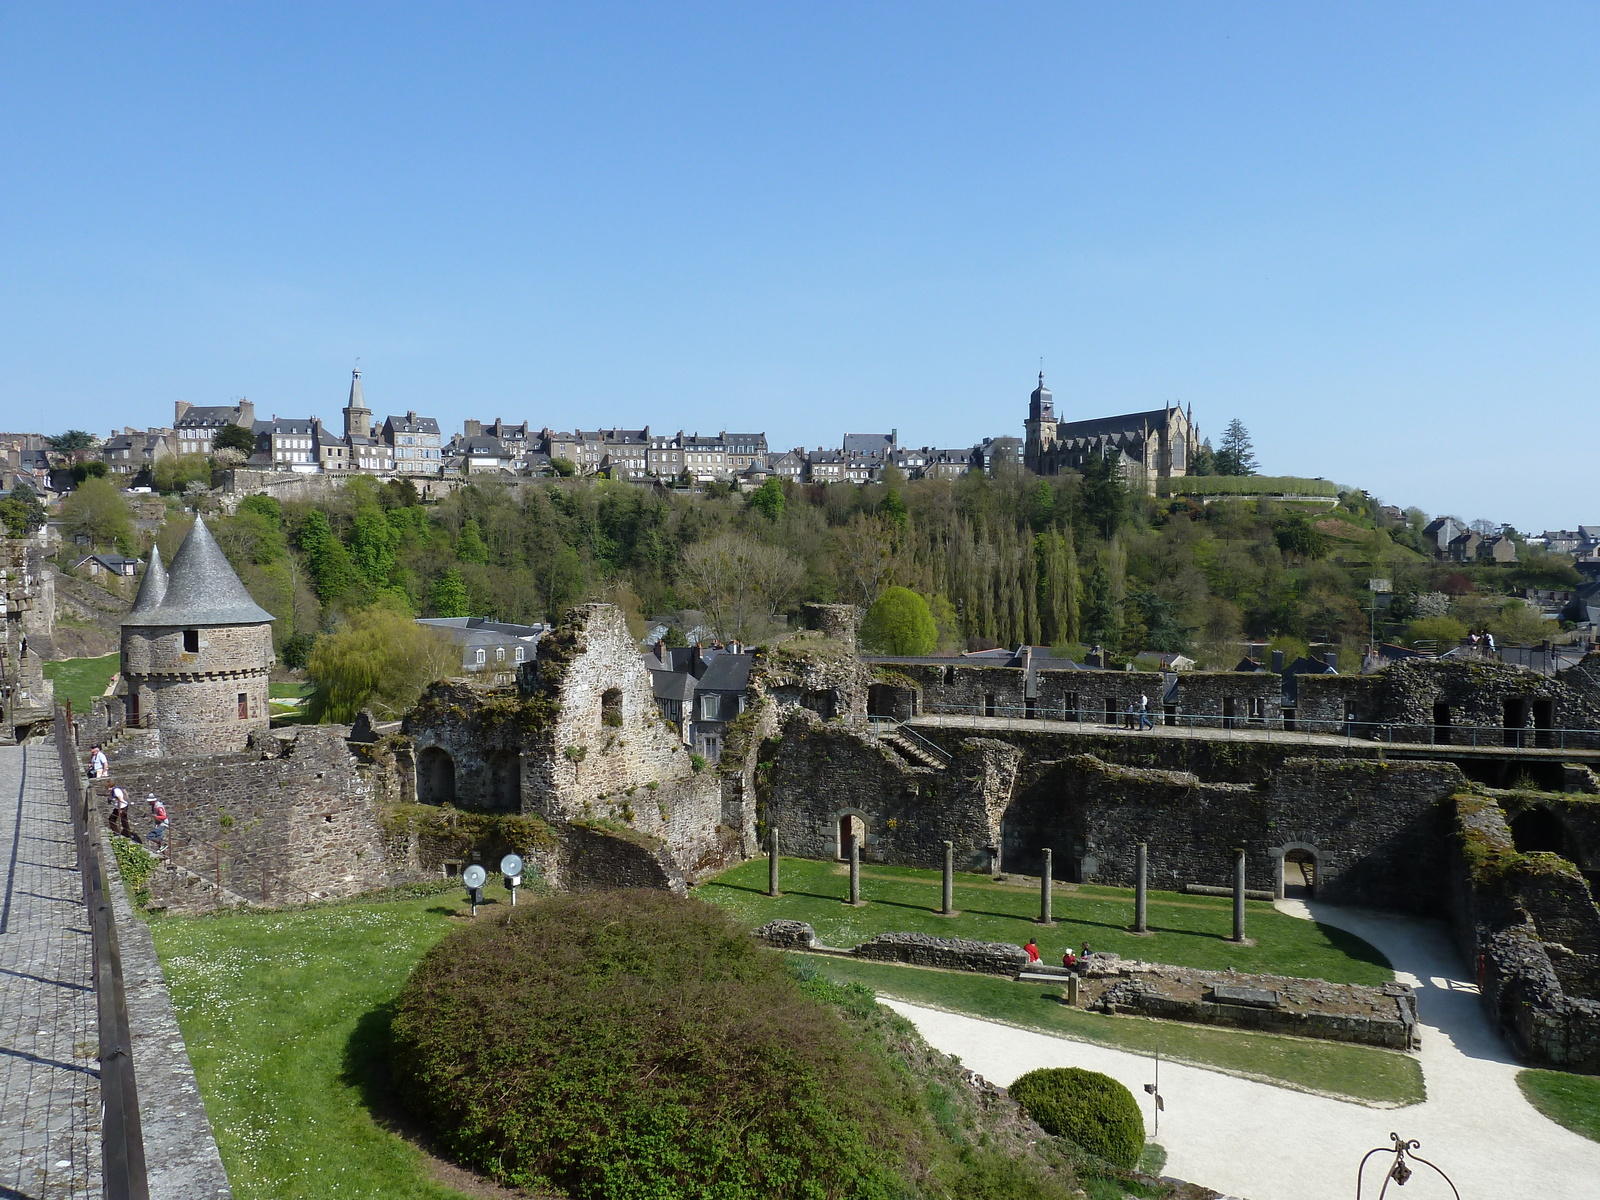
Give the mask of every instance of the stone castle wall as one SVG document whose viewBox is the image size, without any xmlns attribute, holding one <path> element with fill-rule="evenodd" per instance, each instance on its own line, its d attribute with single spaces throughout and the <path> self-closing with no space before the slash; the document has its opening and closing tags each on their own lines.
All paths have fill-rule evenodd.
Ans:
<svg viewBox="0 0 1600 1200">
<path fill-rule="evenodd" d="M 198 629 L 198 650 L 184 650 L 184 628 L 124 627 L 121 640 L 124 687 L 140 728 L 157 729 L 163 754 L 185 756 L 242 750 L 252 734 L 265 734 L 270 725 L 269 678 L 273 657 L 270 625 L 215 626 Z M 240 715 L 240 695 L 245 697 L 244 717 Z"/>
</svg>

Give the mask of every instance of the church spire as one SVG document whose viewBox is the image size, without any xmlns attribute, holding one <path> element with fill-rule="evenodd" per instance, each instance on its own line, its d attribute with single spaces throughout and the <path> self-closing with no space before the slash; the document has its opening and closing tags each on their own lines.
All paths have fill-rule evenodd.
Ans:
<svg viewBox="0 0 1600 1200">
<path fill-rule="evenodd" d="M 360 368 L 353 368 L 348 404 L 344 410 L 344 433 L 346 438 L 353 436 L 365 438 L 370 437 L 371 413 L 365 404 Z"/>
</svg>

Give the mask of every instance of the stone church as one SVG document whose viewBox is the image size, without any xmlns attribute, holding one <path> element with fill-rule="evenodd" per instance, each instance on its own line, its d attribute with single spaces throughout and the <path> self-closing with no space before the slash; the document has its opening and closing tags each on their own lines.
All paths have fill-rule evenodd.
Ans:
<svg viewBox="0 0 1600 1200">
<path fill-rule="evenodd" d="M 1039 475 L 1054 475 L 1066 470 L 1080 470 L 1092 457 L 1113 455 L 1126 482 L 1155 494 L 1158 479 L 1187 476 L 1201 444 L 1190 410 L 1168 405 L 1160 409 L 1081 421 L 1057 422 L 1053 409 L 1053 397 L 1040 372 L 1038 385 L 1031 395 L 1026 430 L 1024 465 Z"/>
</svg>

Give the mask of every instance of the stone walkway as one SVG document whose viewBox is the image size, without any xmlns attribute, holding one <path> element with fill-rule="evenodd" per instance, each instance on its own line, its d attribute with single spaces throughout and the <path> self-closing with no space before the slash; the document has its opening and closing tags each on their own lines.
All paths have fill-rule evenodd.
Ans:
<svg viewBox="0 0 1600 1200">
<path fill-rule="evenodd" d="M 1160 1087 L 1166 1101 L 1158 1140 L 1169 1150 L 1168 1169 L 1174 1175 L 1253 1200 L 1345 1200 L 1354 1195 L 1356 1166 L 1367 1149 L 1387 1144 L 1390 1130 L 1421 1141 L 1420 1153 L 1446 1169 L 1468 1200 L 1473 1196 L 1520 1197 L 1541 1200 L 1593 1200 L 1600 1192 L 1600 1146 L 1545 1119 L 1525 1101 L 1515 1083 L 1518 1066 L 1490 1026 L 1442 925 L 1394 915 L 1287 901 L 1280 908 L 1355 932 L 1386 953 L 1402 981 L 1417 985 L 1423 1048 L 1420 1055 L 1428 1096 L 1424 1103 L 1397 1110 L 1380 1110 L 1283 1089 L 1192 1067 L 1162 1063 Z M 1151 1123 L 1150 1103 L 1142 1088 L 1153 1077 L 1150 1058 L 908 1005 L 889 1003 L 916 1023 L 929 1042 L 1001 1086 L 1034 1067 L 1078 1065 L 1113 1075 L 1134 1091 Z M 1424 1168 L 1406 1189 L 1407 1200 L 1449 1197 L 1449 1190 Z M 1367 1179 L 1375 1196 L 1379 1172 Z"/>
<path fill-rule="evenodd" d="M 100 1137 L 96 1002 L 92 984 L 92 948 L 70 815 L 54 745 L 0 747 L 0 1200 L 59 1200 L 101 1196 Z"/>
</svg>

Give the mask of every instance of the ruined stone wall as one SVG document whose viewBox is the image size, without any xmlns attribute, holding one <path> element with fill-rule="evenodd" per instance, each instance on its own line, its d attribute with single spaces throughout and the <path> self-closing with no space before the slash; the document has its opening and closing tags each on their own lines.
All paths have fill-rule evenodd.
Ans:
<svg viewBox="0 0 1600 1200">
<path fill-rule="evenodd" d="M 172 862 L 255 903 L 287 904 L 352 895 L 398 881 L 383 845 L 383 833 L 372 781 L 345 744 L 346 728 L 339 726 L 305 726 L 291 739 L 264 738 L 249 751 L 200 759 L 134 759 L 114 762 L 113 779 L 127 788 L 135 802 L 133 827 L 141 833 L 150 827 L 143 799 L 152 792 L 161 799 L 170 816 L 169 846 Z"/>
<path fill-rule="evenodd" d="M 579 892 L 635 887 L 665 890 L 681 897 L 688 894 L 685 879 L 670 850 L 658 840 L 629 832 L 571 825 L 563 830 L 559 846 L 555 882 L 565 890 Z"/>
<path fill-rule="evenodd" d="M 1405 660 L 1367 677 L 1307 676 L 1300 678 L 1300 717 L 1328 730 L 1342 725 L 1349 713 L 1361 726 L 1380 725 L 1392 732 L 1393 740 L 1418 742 L 1459 741 L 1465 745 L 1475 734 L 1480 743 L 1506 729 L 1509 716 L 1524 733 L 1522 744 L 1585 749 L 1600 748 L 1600 655 L 1593 655 L 1551 679 L 1524 668 L 1496 662 L 1472 660 Z M 1588 731 L 1541 738 L 1540 724 L 1549 729 Z M 1449 714 L 1447 726 L 1436 722 L 1436 705 Z M 1358 728 L 1358 736 L 1372 732 Z"/>
<path fill-rule="evenodd" d="M 949 769 L 939 770 L 909 764 L 862 729 L 839 722 L 825 722 L 806 709 L 789 712 L 759 793 L 763 822 L 777 826 L 782 853 L 815 858 L 836 858 L 841 854 L 840 821 L 847 816 L 860 820 L 864 855 L 868 860 L 927 867 L 942 866 L 944 840 L 953 841 L 960 870 L 989 870 L 998 844 L 999 817 L 1008 797 L 1019 756 L 1013 748 L 985 738 L 966 739 L 957 746 Z"/>
<path fill-rule="evenodd" d="M 1486 796 L 1463 795 L 1455 798 L 1452 840 L 1451 916 L 1458 943 L 1471 962 L 1485 1009 L 1520 1057 L 1533 1064 L 1600 1075 L 1600 1005 L 1596 961 L 1587 951 L 1600 939 L 1600 914 L 1573 868 L 1551 854 L 1519 855 L 1500 805 Z M 1554 934 L 1576 943 L 1545 941 Z"/>
</svg>

